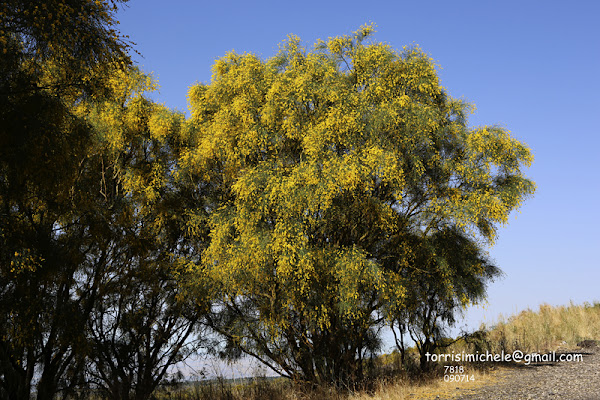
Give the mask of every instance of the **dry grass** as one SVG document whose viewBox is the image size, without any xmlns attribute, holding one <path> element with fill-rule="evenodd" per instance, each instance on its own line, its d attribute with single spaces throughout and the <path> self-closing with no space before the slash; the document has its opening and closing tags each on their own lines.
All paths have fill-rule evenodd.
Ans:
<svg viewBox="0 0 600 400">
<path fill-rule="evenodd" d="M 187 386 L 176 391 L 157 393 L 157 399 L 162 400 L 306 400 L 404 400 L 433 399 L 437 396 L 448 398 L 463 394 L 480 386 L 497 381 L 502 375 L 502 370 L 498 369 L 491 370 L 476 368 L 467 368 L 465 373 L 474 379 L 467 382 L 444 382 L 443 373 L 439 369 L 425 376 L 416 376 L 409 378 L 405 373 L 395 379 L 382 379 L 373 385 L 372 390 L 355 391 L 339 390 L 330 387 L 326 388 L 306 389 L 292 385 L 289 381 L 281 379 L 257 379 L 241 382 L 222 381 L 218 380 L 207 383 L 197 383 Z"/>
<path fill-rule="evenodd" d="M 348 396 L 348 400 L 404 400 L 427 399 L 434 399 L 438 396 L 445 398 L 450 398 L 470 392 L 483 385 L 489 384 L 501 379 L 503 371 L 499 369 L 490 370 L 472 369 L 467 369 L 466 374 L 475 380 L 466 382 L 445 382 L 442 376 L 436 376 L 419 383 L 415 382 L 399 381 L 389 384 L 380 385 L 373 393 L 356 393 Z"/>
<path fill-rule="evenodd" d="M 526 310 L 517 315 L 506 318 L 501 317 L 499 322 L 493 327 L 481 327 L 485 334 L 485 343 L 479 343 L 480 350 L 487 350 L 493 353 L 498 353 L 502 351 L 509 352 L 516 350 L 530 353 L 535 352 L 541 353 L 555 350 L 559 348 L 574 348 L 578 342 L 588 339 L 600 339 L 600 303 L 578 305 L 570 304 L 571 305 L 554 307 L 547 304 L 542 304 L 537 312 Z M 473 346 L 463 346 L 459 344 L 454 350 L 474 351 Z"/>
</svg>

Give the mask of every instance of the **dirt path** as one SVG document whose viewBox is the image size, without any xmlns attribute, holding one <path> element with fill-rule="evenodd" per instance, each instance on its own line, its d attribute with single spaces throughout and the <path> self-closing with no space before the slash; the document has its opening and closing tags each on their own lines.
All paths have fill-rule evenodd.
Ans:
<svg viewBox="0 0 600 400">
<path fill-rule="evenodd" d="M 600 400 L 600 347 L 584 348 L 571 353 L 583 354 L 583 360 L 579 362 L 564 362 L 533 364 L 529 366 L 523 366 L 513 367 L 503 370 L 501 379 L 496 383 L 479 387 L 475 389 L 465 389 L 457 396 L 451 398 L 455 400 L 523 400 L 527 399 L 544 400 L 550 399 L 555 400 Z"/>
</svg>

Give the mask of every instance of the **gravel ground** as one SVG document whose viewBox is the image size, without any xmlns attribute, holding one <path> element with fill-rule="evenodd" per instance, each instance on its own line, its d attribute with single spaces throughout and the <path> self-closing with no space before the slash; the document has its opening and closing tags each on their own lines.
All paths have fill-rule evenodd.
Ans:
<svg viewBox="0 0 600 400">
<path fill-rule="evenodd" d="M 467 389 L 453 400 L 513 400 L 538 399 L 545 400 L 549 399 L 556 400 L 600 400 L 600 349 L 597 345 L 567 352 L 561 354 L 583 354 L 583 362 L 563 362 L 532 364 L 528 366 L 516 366 L 508 370 L 500 382 L 474 389 Z"/>
</svg>

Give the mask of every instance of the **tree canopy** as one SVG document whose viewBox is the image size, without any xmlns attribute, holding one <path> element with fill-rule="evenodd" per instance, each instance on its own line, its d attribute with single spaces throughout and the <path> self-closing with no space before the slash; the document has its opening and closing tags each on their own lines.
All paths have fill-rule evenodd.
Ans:
<svg viewBox="0 0 600 400">
<path fill-rule="evenodd" d="M 158 383 L 166 376 L 167 369 L 189 352 L 188 338 L 197 328 L 198 306 L 180 295 L 174 271 L 179 253 L 194 254 L 180 239 L 170 168 L 175 156 L 177 131 L 182 116 L 148 100 L 145 95 L 155 84 L 130 64 L 127 45 L 116 31 L 113 15 L 118 1 L 56 1 L 45 2 L 9 1 L 0 4 L 0 318 L 0 398 L 29 399 L 35 393 L 38 399 L 55 398 L 57 393 L 67 396 L 82 392 L 86 386 L 108 388 L 104 393 L 111 398 L 148 398 Z"/>
<path fill-rule="evenodd" d="M 467 118 L 472 106 L 452 97 L 441 87 L 433 60 L 417 47 L 407 47 L 398 52 L 386 44 L 366 41 L 373 28 L 367 25 L 351 35 L 332 38 L 307 51 L 296 37 L 290 36 L 277 55 L 264 61 L 251 54 L 229 53 L 214 64 L 212 82 L 191 87 L 189 94 L 192 115 L 188 125 L 189 148 L 181 155 L 180 166 L 193 182 L 206 181 L 218 195 L 209 217 L 210 243 L 196 272 L 203 280 L 207 275 L 214 284 L 219 313 L 211 321 L 215 329 L 227 337 L 232 347 L 261 359 L 279 373 L 310 382 L 339 382 L 360 376 L 361 359 L 376 348 L 376 327 L 406 310 L 416 281 L 432 279 L 445 298 L 456 299 L 464 306 L 479 299 L 488 279 L 497 275 L 475 256 L 456 260 L 456 252 L 493 243 L 499 227 L 535 188 L 520 170 L 534 160 L 528 148 L 499 126 L 468 127 Z M 465 282 L 474 281 L 484 284 L 470 289 L 457 286 L 458 277 Z M 416 253 L 428 243 L 434 247 L 426 258 Z M 465 239 L 461 243 L 446 238 L 452 235 Z"/>
</svg>

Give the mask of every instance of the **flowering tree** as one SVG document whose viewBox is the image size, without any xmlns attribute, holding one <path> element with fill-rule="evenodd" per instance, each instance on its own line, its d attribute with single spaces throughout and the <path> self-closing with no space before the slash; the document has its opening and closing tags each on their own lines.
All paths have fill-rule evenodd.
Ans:
<svg viewBox="0 0 600 400">
<path fill-rule="evenodd" d="M 529 149 L 498 126 L 468 128 L 466 118 L 471 106 L 449 96 L 440 85 L 433 61 L 416 46 L 397 52 L 387 44 L 364 41 L 373 31 L 369 25 L 350 35 L 318 42 L 313 50 L 306 50 L 292 35 L 277 55 L 263 62 L 254 55 L 230 53 L 216 62 L 211 83 L 194 85 L 189 92 L 192 114 L 188 129 L 188 148 L 179 160 L 183 173 L 193 183 L 203 182 L 215 200 L 208 219 L 211 241 L 196 272 L 199 279 L 210 278 L 218 304 L 211 319 L 212 327 L 225 336 L 230 349 L 255 356 L 276 371 L 297 380 L 340 383 L 362 377 L 362 359 L 377 348 L 377 327 L 407 311 L 416 281 L 435 276 L 437 286 L 464 305 L 475 299 L 455 286 L 457 273 L 470 275 L 464 279 L 486 280 L 491 275 L 474 256 L 468 266 L 454 269 L 451 256 L 434 263 L 424 263 L 416 251 L 426 240 L 432 243 L 449 231 L 470 239 L 466 243 L 493 243 L 498 227 L 535 187 L 520 171 L 533 161 Z M 194 220 L 190 220 L 190 232 L 195 229 Z"/>
</svg>

